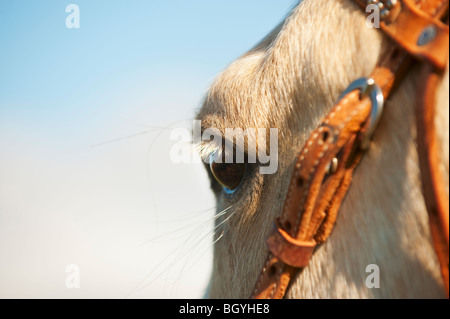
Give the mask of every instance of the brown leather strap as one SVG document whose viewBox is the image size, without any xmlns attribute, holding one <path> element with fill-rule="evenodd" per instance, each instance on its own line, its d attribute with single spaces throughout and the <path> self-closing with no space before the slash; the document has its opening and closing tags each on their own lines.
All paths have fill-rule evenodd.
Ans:
<svg viewBox="0 0 450 319">
<path fill-rule="evenodd" d="M 377 3 L 381 8 L 381 19 L 380 28 L 398 44 L 412 55 L 417 58 L 428 61 L 434 65 L 438 70 L 443 70 L 447 64 L 447 60 L 449 49 L 449 27 L 440 21 L 441 17 L 448 13 L 448 1 L 442 0 L 436 0 L 422 1 L 416 5 L 415 0 L 408 0 L 396 1 L 396 5 L 390 9 L 382 3 L 387 1 L 369 0 L 355 0 L 356 3 L 365 10 L 368 4 Z M 424 3 L 423 7 L 419 7 L 420 3 Z"/>
<path fill-rule="evenodd" d="M 434 125 L 435 117 L 437 87 L 440 82 L 441 76 L 429 65 L 423 65 L 422 78 L 426 80 L 421 97 L 418 99 L 416 115 L 417 123 L 417 136 L 419 159 L 422 183 L 422 188 L 427 209 L 429 214 L 430 228 L 435 248 L 441 267 L 441 271 L 445 286 L 447 290 L 447 296 L 449 292 L 449 199 L 441 173 L 439 169 L 440 164 L 439 157 L 439 146 Z"/>
<path fill-rule="evenodd" d="M 370 117 L 371 103 L 368 98 L 361 99 L 359 92 L 353 91 L 342 99 L 338 103 L 313 133 L 300 153 L 289 186 L 281 217 L 276 221 L 273 229 L 267 240 L 269 252 L 251 298 L 283 298 L 285 294 L 292 277 L 301 269 L 307 265 L 316 247 L 325 241 L 331 233 L 340 207 L 351 183 L 352 175 L 364 152 L 360 147 L 361 138 L 367 130 Z M 448 9 L 448 2 L 441 0 L 429 0 L 426 6 L 426 12 L 418 12 L 410 0 L 404 0 L 401 9 L 388 23 L 384 23 L 383 29 L 404 49 L 415 57 L 422 57 L 436 68 L 441 70 L 447 62 L 448 54 L 448 29 L 442 27 L 441 23 L 430 16 L 443 15 Z M 406 68 L 410 63 L 409 55 L 394 43 L 371 76 L 383 91 L 384 98 L 388 96 L 395 82 L 401 79 Z M 430 215 L 431 226 L 437 249 L 442 251 L 446 238 L 447 257 L 439 257 L 445 273 L 445 266 L 448 274 L 448 204 L 447 210 L 438 208 L 434 215 Z M 434 40 L 418 47 L 417 38 L 417 30 L 430 25 L 438 28 Z M 429 174 L 432 186 L 438 185 L 434 181 L 435 171 Z M 442 205 L 441 198 L 434 202 L 430 199 L 431 205 Z M 447 232 L 439 230 L 446 221 Z M 436 198 L 436 193 L 431 193 L 429 198 Z M 428 167 L 435 164 L 428 162 L 424 164 Z M 429 100 L 432 93 L 424 94 Z M 426 159 L 435 158 L 433 154 Z M 426 129 L 434 136 L 433 131 Z M 361 0 L 354 0 L 361 4 Z"/>
<path fill-rule="evenodd" d="M 342 99 L 333 109 L 312 134 L 299 156 L 289 186 L 288 192 L 280 219 L 276 221 L 273 229 L 267 240 L 268 247 L 270 251 L 251 298 L 283 298 L 292 277 L 297 271 L 307 265 L 316 246 L 324 242 L 331 233 L 340 207 L 350 185 L 353 172 L 360 160 L 363 152 L 359 147 L 368 125 L 372 106 L 370 99 L 366 98 L 361 100 L 359 91 L 354 91 Z M 389 93 L 394 83 L 395 77 L 399 75 L 407 61 L 405 52 L 401 51 L 394 55 L 390 54 L 374 72 L 371 77 L 379 84 L 385 96 Z"/>
</svg>

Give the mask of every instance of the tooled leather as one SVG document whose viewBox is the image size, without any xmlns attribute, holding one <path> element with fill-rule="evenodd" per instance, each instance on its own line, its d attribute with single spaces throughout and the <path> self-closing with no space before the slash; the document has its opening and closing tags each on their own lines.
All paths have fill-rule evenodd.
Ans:
<svg viewBox="0 0 450 319">
<path fill-rule="evenodd" d="M 360 125 L 364 123 L 370 113 L 370 100 L 360 104 L 359 97 L 359 92 L 354 92 L 344 98 L 330 114 L 324 122 L 328 122 L 330 118 L 334 119 L 338 124 L 343 116 L 349 117 L 350 110 L 357 104 L 360 112 L 354 112 L 360 117 L 352 122 L 351 116 L 344 125 L 349 123 L 353 130 L 349 130 L 344 133 L 344 137 L 339 140 L 339 144 L 335 144 L 331 147 L 334 138 L 340 136 L 329 133 L 331 138 L 326 141 L 319 142 L 326 126 L 321 126 L 315 131 L 303 150 L 296 165 L 296 169 L 291 180 L 287 197 L 279 223 L 285 227 L 289 224 L 293 226 L 291 230 L 283 229 L 293 237 L 300 241 L 313 242 L 316 231 L 308 231 L 312 225 L 321 225 L 326 216 L 319 216 L 315 223 L 310 223 L 314 212 L 314 208 L 320 192 L 327 165 L 327 161 L 331 160 L 348 140 L 348 135 L 353 135 L 354 141 Z M 270 252 L 251 298 L 271 298 L 275 296 L 283 296 L 291 277 L 295 272 L 294 268 L 279 259 Z M 326 191 L 334 195 L 341 184 L 344 175 L 352 176 L 344 173 L 347 169 L 344 161 L 336 172 L 328 178 L 328 186 L 334 179 L 338 185 Z M 298 188 L 298 178 L 304 179 L 304 183 Z M 319 213 L 327 214 L 320 210 L 315 210 L 315 217 Z M 343 188 L 349 187 L 349 183 L 344 183 Z M 327 196 L 331 202 L 334 196 Z M 334 224 L 335 218 L 328 220 Z M 350 172 L 355 167 L 350 166 Z M 286 279 L 280 282 L 280 278 Z M 310 234 L 314 235 L 308 238 Z M 337 124 L 336 128 L 341 125 Z"/>
<path fill-rule="evenodd" d="M 312 242 L 315 238 L 307 238 L 308 230 L 313 213 L 315 202 L 317 200 L 325 173 L 327 159 L 335 155 L 337 146 L 331 150 L 332 140 L 336 137 L 330 133 L 330 138 L 326 141 L 321 141 L 325 126 L 320 126 L 312 136 L 303 150 L 296 165 L 297 169 L 293 175 L 289 188 L 288 197 L 279 223 L 285 227 L 290 224 L 299 226 L 291 230 L 286 230 L 293 237 L 301 241 Z M 292 265 L 286 265 L 286 260 L 280 260 L 271 252 L 269 255 L 259 279 L 252 297 L 257 298 L 271 298 L 285 292 L 288 284 L 289 280 L 280 281 L 281 277 L 290 279 L 294 272 Z M 330 113 L 331 117 L 338 115 L 338 119 L 343 115 L 347 116 L 348 111 L 346 107 L 341 107 L 350 105 L 349 101 L 359 101 L 359 92 L 353 92 L 352 97 L 347 96 L 336 108 L 340 113 L 334 112 Z M 343 174 L 341 172 L 346 170 L 345 165 L 342 165 L 329 180 L 333 179 L 337 181 L 339 187 Z M 370 109 L 370 102 L 364 104 L 358 103 L 361 108 L 365 107 L 365 116 L 360 123 L 361 125 L 368 116 Z M 299 186 L 298 178 L 306 180 Z M 341 139 L 340 143 L 346 142 Z M 346 135 L 351 134 L 346 132 Z"/>
<path fill-rule="evenodd" d="M 360 133 L 365 129 L 365 124 L 370 112 L 371 104 L 368 98 L 361 100 L 359 91 L 354 91 L 341 99 L 340 101 L 326 117 L 321 124 L 311 135 L 298 157 L 290 183 L 280 219 L 280 223 L 290 235 L 298 240 L 308 242 L 316 241 L 317 245 L 324 242 L 331 233 L 340 206 L 350 185 L 353 171 L 356 167 L 363 153 L 355 152 L 349 163 L 351 153 L 357 144 Z M 283 296 L 280 292 L 285 292 L 290 278 L 297 271 L 294 267 L 279 259 L 271 252 L 267 258 L 252 295 L 252 298 L 272 298 L 271 296 Z M 407 59 L 405 52 L 401 51 L 392 57 L 396 47 L 391 47 L 381 61 L 384 65 L 379 65 L 372 74 L 372 78 L 379 84 L 384 94 L 388 94 L 393 86 L 395 77 Z M 335 173 L 328 176 L 327 180 L 323 183 L 327 165 L 336 155 L 340 163 Z M 298 187 L 298 178 L 302 178 L 304 184 Z M 328 138 L 323 141 L 322 136 L 327 131 Z M 286 225 L 292 225 L 291 229 L 287 229 Z M 280 277 L 286 280 L 279 281 Z"/>
<path fill-rule="evenodd" d="M 359 101 L 359 96 L 354 92 L 343 98 L 326 118 L 320 127 L 313 133 L 300 154 L 298 162 L 295 166 L 280 219 L 280 224 L 284 225 L 292 238 L 309 243 L 315 242 L 319 244 L 325 241 L 331 233 L 341 204 L 351 183 L 352 174 L 362 156 L 362 152 L 357 152 L 350 163 L 344 166 L 340 164 L 336 172 L 329 177 L 327 181 L 323 183 L 325 164 L 340 151 L 354 149 L 354 144 L 358 137 L 358 132 L 364 131 L 364 117 L 369 116 L 365 113 L 369 107 L 367 100 Z M 286 260 L 281 260 L 270 251 L 253 292 L 252 298 L 283 298 L 290 282 L 291 278 L 299 269 L 286 263 Z M 403 51 L 392 53 L 398 51 L 394 44 L 387 56 L 373 72 L 372 76 L 382 89 L 384 96 L 388 96 L 396 77 L 401 77 L 408 62 L 408 58 Z M 329 121 L 336 118 L 340 120 L 332 122 L 338 127 L 336 137 L 343 134 L 347 143 L 339 144 L 334 141 L 334 148 L 327 141 L 317 142 L 327 126 L 333 128 Z M 355 106 L 364 116 L 358 123 L 361 127 L 347 136 L 345 125 L 357 112 Z M 434 1 L 434 7 L 428 2 L 426 8 L 434 14 L 442 14 L 445 1 Z M 448 290 L 448 216 L 447 218 L 447 263 L 439 256 L 443 268 L 447 267 L 447 292 Z M 302 184 L 303 192 L 299 194 L 294 194 L 300 176 L 304 179 L 305 185 Z M 442 67 L 433 57 L 426 57 L 428 61 L 436 67 Z M 309 171 L 303 177 L 301 170 L 304 166 Z M 439 237 L 436 250 L 441 247 L 442 237 Z M 430 216 L 430 221 L 433 229 L 440 223 L 433 223 Z M 438 56 L 445 55 L 445 50 L 440 49 Z M 338 124 L 344 117 L 348 119 Z M 350 116 L 345 113 L 353 110 Z M 404 42 L 399 44 L 405 49 Z M 448 42 L 448 27 L 447 29 L 447 44 Z M 410 48 L 406 48 L 410 53 Z"/>
</svg>

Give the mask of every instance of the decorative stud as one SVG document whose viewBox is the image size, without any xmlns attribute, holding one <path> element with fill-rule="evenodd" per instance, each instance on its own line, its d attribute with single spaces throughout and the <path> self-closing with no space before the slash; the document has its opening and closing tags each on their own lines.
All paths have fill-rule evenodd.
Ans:
<svg viewBox="0 0 450 319">
<path fill-rule="evenodd" d="M 384 9 L 382 9 L 380 13 L 380 18 L 383 22 L 384 21 L 388 18 L 390 14 L 390 10 L 386 8 Z"/>
<path fill-rule="evenodd" d="M 419 46 L 423 46 L 429 43 L 434 40 L 437 34 L 437 30 L 435 26 L 434 25 L 430 25 L 423 30 L 419 37 L 417 41 L 417 45 Z"/>
<path fill-rule="evenodd" d="M 398 1 L 396 0 L 386 0 L 385 3 L 385 5 L 389 10 L 393 8 L 397 5 Z"/>
</svg>

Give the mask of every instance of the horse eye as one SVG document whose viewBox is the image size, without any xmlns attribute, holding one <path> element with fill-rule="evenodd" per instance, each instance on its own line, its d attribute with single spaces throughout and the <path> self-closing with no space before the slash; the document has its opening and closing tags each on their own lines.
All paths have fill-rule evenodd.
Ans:
<svg viewBox="0 0 450 319">
<path fill-rule="evenodd" d="M 246 163 L 217 163 L 214 159 L 213 155 L 210 160 L 210 170 L 215 179 L 219 183 L 224 187 L 226 192 L 233 192 L 240 184 L 245 174 L 246 168 Z"/>
</svg>

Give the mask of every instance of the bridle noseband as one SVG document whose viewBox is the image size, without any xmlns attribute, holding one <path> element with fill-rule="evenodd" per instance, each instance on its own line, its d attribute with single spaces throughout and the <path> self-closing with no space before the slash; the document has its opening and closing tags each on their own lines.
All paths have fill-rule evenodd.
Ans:
<svg viewBox="0 0 450 319">
<path fill-rule="evenodd" d="M 389 97 L 393 87 L 397 86 L 413 63 L 421 63 L 424 81 L 423 90 L 419 95 L 416 112 L 418 135 L 417 139 L 424 197 L 427 208 L 434 245 L 441 267 L 442 276 L 448 293 L 449 212 L 448 197 L 442 177 L 438 171 L 439 155 L 434 124 L 436 88 L 448 61 L 449 39 L 449 27 L 443 21 L 448 18 L 448 0 L 353 0 L 364 10 L 368 4 L 376 4 L 381 10 L 381 30 L 392 39 L 392 43 L 369 78 L 358 79 L 347 88 L 336 105 L 312 134 L 298 156 L 280 217 L 274 222 L 274 226 L 267 239 L 269 252 L 252 294 L 251 298 L 283 298 L 292 279 L 298 271 L 307 266 L 316 248 L 327 240 L 333 229 L 339 210 L 351 183 L 353 173 L 369 145 L 370 139 L 380 118 L 384 100 Z"/>
</svg>

